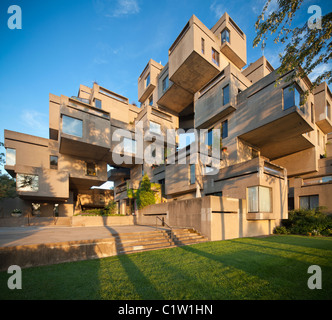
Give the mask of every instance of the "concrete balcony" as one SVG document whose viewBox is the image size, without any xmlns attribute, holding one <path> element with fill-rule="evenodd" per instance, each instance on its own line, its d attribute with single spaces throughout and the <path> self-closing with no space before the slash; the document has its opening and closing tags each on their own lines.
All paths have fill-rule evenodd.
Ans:
<svg viewBox="0 0 332 320">
<path fill-rule="evenodd" d="M 130 177 L 130 169 L 126 168 L 112 168 L 112 169 L 108 171 L 108 181 L 114 181 L 124 179 L 129 179 Z"/>
<path fill-rule="evenodd" d="M 60 107 L 60 153 L 70 155 L 98 160 L 101 160 L 109 151 L 111 144 L 111 133 L 110 115 L 109 113 L 76 100 L 69 99 L 67 104 L 63 103 Z"/>
<path fill-rule="evenodd" d="M 169 50 L 169 79 L 174 83 L 192 94 L 196 92 L 221 71 L 226 65 L 226 61 L 220 57 L 220 46 L 218 38 L 193 15 L 187 24 Z M 214 50 L 218 56 L 219 62 L 213 62 L 212 50 Z"/>
</svg>

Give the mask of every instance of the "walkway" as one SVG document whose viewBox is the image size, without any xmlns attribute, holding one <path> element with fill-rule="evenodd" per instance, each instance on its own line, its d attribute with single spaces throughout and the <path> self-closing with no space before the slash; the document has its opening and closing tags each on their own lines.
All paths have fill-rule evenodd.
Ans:
<svg viewBox="0 0 332 320">
<path fill-rule="evenodd" d="M 70 241 L 91 240 L 110 238 L 114 235 L 127 233 L 153 231 L 157 229 L 153 226 L 140 226 L 137 225 L 133 226 L 109 226 L 87 227 L 12 227 L 0 228 L 0 247 L 9 247 L 23 245 L 44 244 Z M 162 230 L 164 228 L 157 228 Z"/>
</svg>

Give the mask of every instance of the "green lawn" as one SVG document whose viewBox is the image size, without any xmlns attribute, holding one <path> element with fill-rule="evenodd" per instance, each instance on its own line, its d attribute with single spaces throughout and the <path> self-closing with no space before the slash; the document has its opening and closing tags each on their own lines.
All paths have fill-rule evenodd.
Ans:
<svg viewBox="0 0 332 320">
<path fill-rule="evenodd" d="M 0 299 L 149 299 L 254 299 L 332 299 L 332 238 L 295 236 L 271 236 L 258 238 L 246 238 L 216 242 L 209 242 L 188 246 L 113 257 L 103 259 L 32 268 L 22 270 L 22 290 L 8 290 L 7 281 L 10 275 L 5 272 L 0 272 Z M 307 285 L 308 278 L 312 275 L 307 273 L 309 265 L 319 265 L 322 270 L 322 290 L 310 290 Z"/>
</svg>

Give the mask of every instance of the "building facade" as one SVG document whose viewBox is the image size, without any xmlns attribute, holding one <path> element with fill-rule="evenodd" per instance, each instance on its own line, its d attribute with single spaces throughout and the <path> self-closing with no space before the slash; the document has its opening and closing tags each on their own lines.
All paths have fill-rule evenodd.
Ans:
<svg viewBox="0 0 332 320">
<path fill-rule="evenodd" d="M 49 139 L 40 138 L 5 130 L 5 144 L 7 155 L 6 171 L 16 178 L 18 195 L 25 206 L 29 203 L 43 203 L 49 212 L 51 207 L 57 204 L 61 216 L 70 216 L 81 211 L 83 197 L 92 207 L 104 204 L 105 193 L 99 191 L 99 202 L 88 197 L 92 187 L 108 181 L 114 181 L 114 201 L 118 202 L 119 213 L 130 214 L 136 211 L 135 204 L 128 191 L 138 189 L 143 175 L 147 174 L 152 182 L 160 185 L 161 202 L 168 202 L 195 199 L 208 196 L 220 197 L 221 201 L 241 203 L 241 209 L 247 221 L 255 225 L 256 230 L 269 224 L 269 230 L 288 217 L 288 209 L 326 207 L 327 212 L 332 213 L 331 187 L 332 179 L 332 123 L 331 112 L 332 96 L 328 87 L 324 82 L 303 102 L 303 93 L 313 85 L 308 78 L 300 79 L 295 83 L 286 82 L 269 63 L 264 56 L 247 67 L 246 36 L 226 12 L 210 30 L 196 16 L 192 16 L 169 49 L 167 65 L 163 66 L 151 59 L 138 78 L 138 99 L 140 107 L 130 104 L 128 99 L 94 83 L 92 87 L 81 85 L 77 95 L 72 97 L 49 95 Z M 180 141 L 187 129 L 196 137 L 192 142 L 181 146 Z M 217 146 L 219 153 L 215 160 L 211 150 Z M 214 212 L 227 213 L 227 208 L 219 209 Z M 240 208 L 234 209 L 232 205 L 232 213 L 239 212 Z M 170 139 L 169 132 L 175 135 Z"/>
</svg>

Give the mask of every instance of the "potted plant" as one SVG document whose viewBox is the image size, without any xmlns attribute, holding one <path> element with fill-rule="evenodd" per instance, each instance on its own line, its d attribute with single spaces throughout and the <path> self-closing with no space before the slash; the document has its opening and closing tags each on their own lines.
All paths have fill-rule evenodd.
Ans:
<svg viewBox="0 0 332 320">
<path fill-rule="evenodd" d="M 22 216 L 22 211 L 19 209 L 14 209 L 11 214 L 13 217 L 18 217 Z"/>
</svg>

